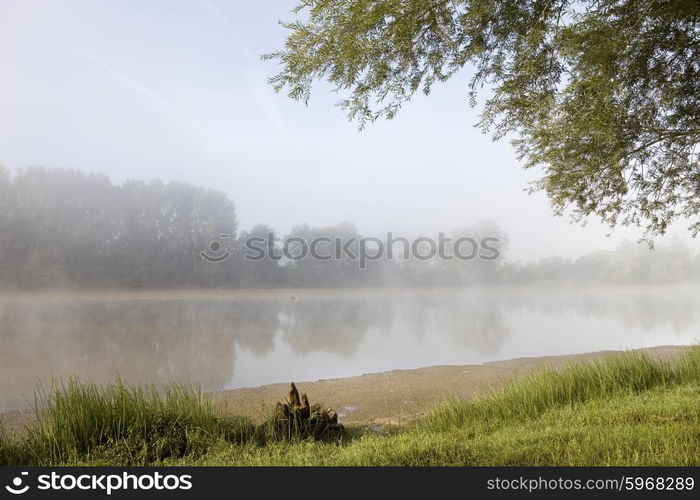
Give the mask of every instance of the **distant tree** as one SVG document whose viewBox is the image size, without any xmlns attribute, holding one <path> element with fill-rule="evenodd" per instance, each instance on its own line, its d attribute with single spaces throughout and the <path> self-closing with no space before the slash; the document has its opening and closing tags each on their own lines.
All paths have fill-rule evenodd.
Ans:
<svg viewBox="0 0 700 500">
<path fill-rule="evenodd" d="M 615 250 L 589 252 L 573 260 L 559 257 L 550 257 L 531 262 L 507 262 L 499 272 L 500 281 L 508 283 L 548 283 L 565 282 L 607 284 L 650 284 L 696 282 L 700 279 L 700 253 L 678 242 L 667 244 L 659 244 L 652 252 L 647 246 L 625 241 Z"/>
<path fill-rule="evenodd" d="M 474 224 L 457 228 L 450 233 L 443 236 L 442 250 L 440 247 L 440 237 L 430 237 L 436 244 L 432 258 L 426 258 L 430 253 L 430 249 L 424 246 L 418 245 L 415 250 L 418 255 L 413 255 L 411 259 L 400 265 L 409 282 L 416 285 L 436 285 L 485 284 L 499 282 L 502 264 L 508 244 L 508 238 L 504 231 L 493 221 L 480 221 Z"/>
<path fill-rule="evenodd" d="M 199 188 L 183 183 L 128 181 L 121 186 L 113 184 L 106 176 L 59 169 L 32 168 L 20 170 L 13 176 L 0 168 L 0 285 L 19 286 L 151 286 L 234 285 L 237 279 L 235 266 L 221 266 L 216 273 L 204 273 L 197 265 L 200 251 L 204 250 L 212 239 L 225 232 L 235 239 L 237 227 L 234 204 L 223 193 Z"/>
<path fill-rule="evenodd" d="M 471 106 L 476 104 L 475 92 L 485 84 L 493 88 L 478 125 L 498 138 L 512 133 L 518 155 L 525 160 L 525 168 L 541 167 L 545 175 L 531 187 L 546 192 L 557 214 L 568 209 L 576 221 L 593 214 L 609 224 L 644 225 L 647 237 L 663 234 L 674 218 L 687 217 L 693 235 L 700 233 L 700 166 L 697 159 L 700 142 L 700 2 L 694 0 L 301 0 L 294 13 L 305 12 L 305 19 L 283 24 L 291 31 L 282 50 L 262 56 L 280 62 L 283 70 L 269 80 L 276 90 L 286 89 L 291 98 L 308 102 L 313 80 L 324 79 L 345 96 L 337 104 L 362 126 L 378 118 L 391 119 L 416 91 L 428 94 L 435 83 L 445 81 L 466 65 L 475 68 L 468 90 Z"/>
<path fill-rule="evenodd" d="M 245 286 L 278 287 L 285 286 L 287 279 L 287 269 L 281 265 L 280 246 L 276 239 L 275 233 L 272 228 L 264 224 L 258 224 L 249 230 L 241 233 L 236 247 L 237 251 L 235 255 L 236 264 L 241 270 L 241 284 Z"/>
<path fill-rule="evenodd" d="M 449 260 L 446 264 L 456 267 L 455 271 L 460 277 L 462 282 L 469 283 L 479 282 L 484 283 L 494 283 L 498 281 L 501 268 L 509 242 L 507 235 L 494 221 L 484 220 L 470 226 L 462 227 L 455 230 L 452 235 L 453 244 L 461 238 L 468 238 L 477 245 L 471 250 L 474 254 L 474 258 L 466 261 L 457 259 Z M 460 250 L 463 255 L 468 253 L 470 249 Z"/>
<path fill-rule="evenodd" d="M 303 250 L 301 246 L 302 239 L 309 247 L 304 258 L 287 260 L 286 265 L 289 270 L 290 282 L 295 285 L 308 286 L 335 286 L 342 287 L 362 284 L 367 278 L 367 270 L 360 270 L 358 260 L 343 252 L 336 252 L 336 241 L 340 241 L 353 256 L 359 257 L 359 234 L 355 225 L 350 222 L 344 222 L 336 225 L 321 227 L 312 227 L 306 224 L 296 225 L 284 239 L 291 255 L 299 255 Z M 315 251 L 320 259 L 312 258 L 310 244 L 318 238 Z"/>
</svg>

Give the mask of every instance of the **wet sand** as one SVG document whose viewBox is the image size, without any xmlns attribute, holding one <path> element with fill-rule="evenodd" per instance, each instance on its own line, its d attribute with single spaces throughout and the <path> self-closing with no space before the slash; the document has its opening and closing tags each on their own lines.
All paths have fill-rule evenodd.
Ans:
<svg viewBox="0 0 700 500">
<path fill-rule="evenodd" d="M 476 395 L 487 394 L 515 377 L 526 374 L 543 367 L 561 367 L 569 363 L 597 359 L 609 355 L 619 354 L 624 351 L 604 351 L 584 354 L 522 358 L 478 364 L 441 366 L 367 374 L 355 377 L 310 381 L 294 381 L 301 392 L 306 392 L 312 404 L 318 402 L 337 411 L 342 422 L 351 425 L 365 425 L 378 430 L 388 425 L 405 425 L 419 417 L 432 407 L 449 398 L 471 399 Z M 289 389 L 289 382 L 285 382 L 257 387 L 214 392 L 213 396 L 217 407 L 223 413 L 250 416 L 259 421 L 269 414 L 277 401 L 283 400 Z M 1 415 L 5 427 L 11 431 L 20 431 L 33 417 L 33 411 L 14 410 Z M 639 350 L 655 357 L 674 357 L 686 350 L 687 346 L 659 346 Z"/>
</svg>

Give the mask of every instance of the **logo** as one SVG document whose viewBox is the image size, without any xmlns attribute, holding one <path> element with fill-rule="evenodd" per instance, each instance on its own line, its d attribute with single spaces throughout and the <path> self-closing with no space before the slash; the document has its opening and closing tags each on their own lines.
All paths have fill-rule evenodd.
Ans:
<svg viewBox="0 0 700 500">
<path fill-rule="evenodd" d="M 211 255 L 205 251 L 200 252 L 200 256 L 205 260 L 209 262 L 216 263 L 222 262 L 230 257 L 231 253 L 226 250 L 223 246 L 221 242 L 215 240 L 210 242 L 208 246 L 208 251 L 214 255 Z M 221 239 L 228 239 L 230 234 L 220 234 L 219 237 Z"/>
<path fill-rule="evenodd" d="M 17 495 L 25 493 L 29 488 L 29 484 L 22 487 L 23 480 L 22 476 L 27 476 L 29 472 L 21 472 L 21 476 L 15 477 L 12 481 L 12 485 L 5 486 L 6 490 L 11 493 Z"/>
<path fill-rule="evenodd" d="M 104 491 L 109 497 L 114 491 L 121 490 L 190 490 L 193 486 L 191 475 L 162 474 L 158 472 L 151 474 L 132 474 L 125 472 L 118 474 L 101 475 L 85 474 L 78 475 L 70 474 L 60 474 L 54 471 L 48 474 L 38 476 L 36 488 L 41 491 L 77 490 L 88 491 Z M 29 484 L 23 486 L 23 476 L 28 476 L 29 472 L 21 472 L 21 476 L 13 478 L 11 485 L 5 486 L 6 490 L 12 494 L 17 495 L 25 494 L 30 488 Z"/>
</svg>

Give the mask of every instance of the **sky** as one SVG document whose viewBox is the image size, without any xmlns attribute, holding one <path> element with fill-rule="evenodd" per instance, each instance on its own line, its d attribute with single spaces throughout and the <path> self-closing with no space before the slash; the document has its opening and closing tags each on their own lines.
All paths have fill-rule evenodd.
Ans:
<svg viewBox="0 0 700 500">
<path fill-rule="evenodd" d="M 526 194 L 527 184 L 540 176 L 536 170 L 524 171 L 508 141 L 495 142 L 475 128 L 480 108 L 470 109 L 467 99 L 468 68 L 434 89 L 430 97 L 416 96 L 393 121 L 372 123 L 361 133 L 335 105 L 338 98 L 325 83 L 316 85 L 308 106 L 275 93 L 266 81 L 279 70 L 275 62 L 262 62 L 259 55 L 282 48 L 286 31 L 277 21 L 294 19 L 292 0 L 196 0 L 106 1 L 0 0 L 0 164 L 12 170 L 31 166 L 60 167 L 107 174 L 115 183 L 133 179 L 177 180 L 223 191 L 234 201 L 242 230 L 264 222 L 282 233 L 299 223 L 321 226 L 352 220 L 362 234 L 380 235 L 388 231 L 407 236 L 451 230 L 483 220 L 494 220 L 509 236 L 508 260 L 527 260 L 550 255 L 573 257 L 599 249 L 614 249 L 624 240 L 637 240 L 643 231 L 635 227 L 611 230 L 592 218 L 585 227 L 554 216 L 544 193 Z M 683 222 L 674 225 L 667 239 L 689 241 Z"/>
</svg>

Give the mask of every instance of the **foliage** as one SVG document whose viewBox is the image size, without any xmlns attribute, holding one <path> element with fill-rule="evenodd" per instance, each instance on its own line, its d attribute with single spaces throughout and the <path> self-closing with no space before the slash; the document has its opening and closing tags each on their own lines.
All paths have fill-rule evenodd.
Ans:
<svg viewBox="0 0 700 500">
<path fill-rule="evenodd" d="M 513 133 L 516 150 L 527 168 L 541 167 L 545 175 L 531 188 L 546 191 L 557 214 L 569 209 L 576 220 L 594 214 L 610 225 L 623 224 L 644 225 L 648 237 L 664 233 L 674 218 L 686 217 L 695 236 L 700 230 L 700 172 L 697 149 L 700 139 L 700 8 L 696 0 L 588 0 L 577 2 L 566 0 L 301 0 L 294 13 L 305 13 L 305 19 L 283 24 L 290 31 L 285 48 L 262 57 L 280 62 L 282 71 L 269 80 L 276 90 L 286 89 L 291 98 L 308 102 L 313 81 L 324 78 L 343 96 L 337 104 L 362 126 L 379 118 L 391 119 L 416 91 L 428 94 L 436 82 L 445 81 L 467 65 L 474 71 L 468 90 L 471 105 L 476 105 L 476 92 L 486 84 L 492 89 L 479 125 L 497 138 Z"/>
</svg>

